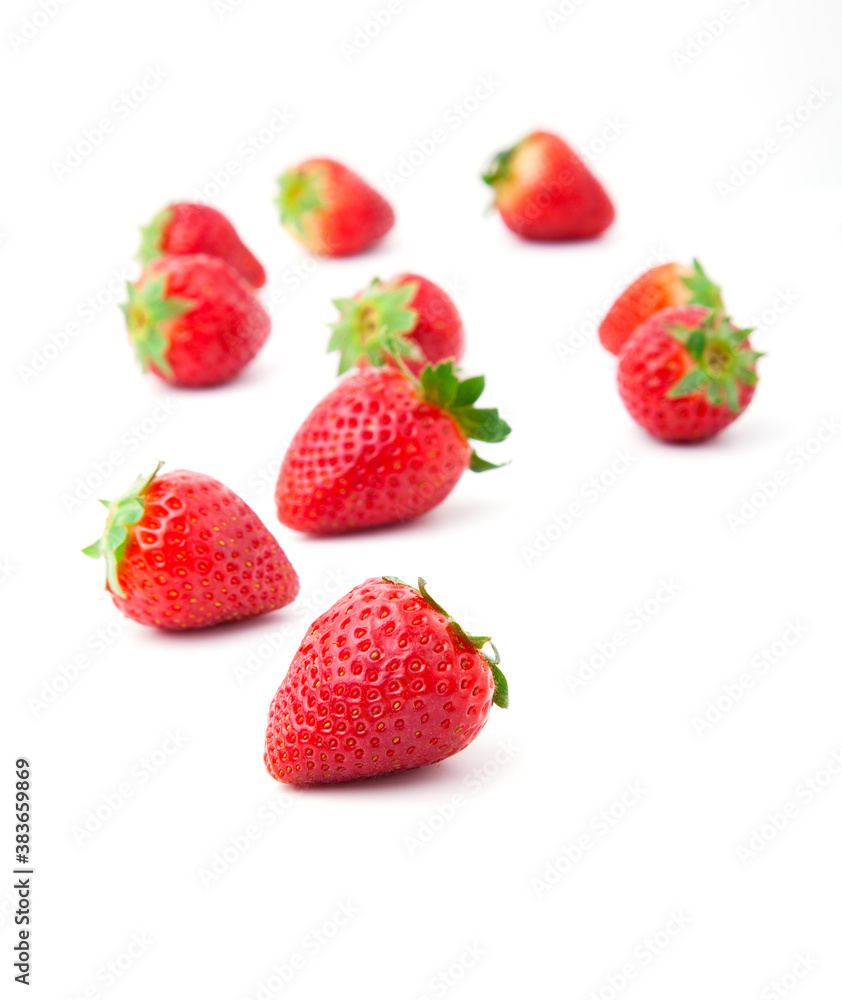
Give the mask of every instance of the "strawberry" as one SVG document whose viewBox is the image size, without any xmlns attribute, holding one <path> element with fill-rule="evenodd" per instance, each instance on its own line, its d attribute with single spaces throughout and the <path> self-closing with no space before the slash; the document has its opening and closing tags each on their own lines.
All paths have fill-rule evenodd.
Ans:
<svg viewBox="0 0 842 1000">
<path fill-rule="evenodd" d="M 701 305 L 662 310 L 641 324 L 624 344 L 619 355 L 618 378 L 620 395 L 631 416 L 652 435 L 662 440 L 674 442 L 693 442 L 710 438 L 732 422 L 745 410 L 753 396 L 757 379 L 755 363 L 760 354 L 752 350 L 748 339 L 749 329 L 736 329 L 727 316 Z"/>
<path fill-rule="evenodd" d="M 260 615 L 285 606 L 295 599 L 299 588 L 298 577 L 275 539 L 245 502 L 223 484 L 206 475 L 182 470 L 158 476 L 159 464 L 150 476 L 139 476 L 126 493 L 114 502 L 102 501 L 108 512 L 102 537 L 83 551 L 88 556 L 105 559 L 107 587 L 117 608 L 136 622 L 173 630 L 198 628 Z"/>
<path fill-rule="evenodd" d="M 122 306 L 136 354 L 143 370 L 150 370 L 166 381 L 185 386 L 210 386 L 229 380 L 241 370 L 265 342 L 270 328 L 269 317 L 245 281 L 221 259 L 199 254 L 152 259 L 139 282 L 128 284 L 128 302 Z"/>
<path fill-rule="evenodd" d="M 463 354 L 464 342 L 462 322 L 454 303 L 444 291 L 432 282 L 416 274 L 404 273 L 384 283 L 375 278 L 368 288 L 351 299 L 338 299 L 333 301 L 340 312 L 340 319 L 332 325 L 333 333 L 327 350 L 340 350 L 339 374 L 345 373 L 361 356 L 379 366 L 390 360 L 393 354 L 400 354 L 408 369 L 417 376 L 426 363 L 435 364 L 446 359 L 459 360 Z"/>
<path fill-rule="evenodd" d="M 158 257 L 171 255 L 204 254 L 222 259 L 253 287 L 258 288 L 265 284 L 266 276 L 263 267 L 242 242 L 230 221 L 220 212 L 206 205 L 189 203 L 174 203 L 159 212 L 147 226 L 141 228 L 141 244 L 138 254 L 139 261 L 145 266 Z"/>
<path fill-rule="evenodd" d="M 618 354 L 624 343 L 639 325 L 661 309 L 697 304 L 722 312 L 724 308 L 720 288 L 708 278 L 698 261 L 694 260 L 692 269 L 676 263 L 669 263 L 656 266 L 645 272 L 623 291 L 611 307 L 599 327 L 599 337 L 602 344 L 611 353 Z"/>
<path fill-rule="evenodd" d="M 371 578 L 353 589 L 311 624 L 271 705 L 266 733 L 264 760 L 270 775 L 278 781 L 295 784 L 333 783 L 411 769 L 439 762 L 469 746 L 485 725 L 492 704 L 508 707 L 508 688 L 495 646 L 493 659 L 479 650 L 491 639 L 468 635 L 429 595 L 422 579 L 417 590 L 392 577 Z"/>
<path fill-rule="evenodd" d="M 524 239 L 543 241 L 571 240 L 595 237 L 608 228 L 616 215 L 611 201 L 600 184 L 573 150 L 561 138 L 546 132 L 534 132 L 511 148 L 496 155 L 482 179 L 494 189 L 494 202 L 508 228 Z"/>
<path fill-rule="evenodd" d="M 485 387 L 482 375 L 460 382 L 450 361 L 423 369 L 419 381 L 400 367 L 375 368 L 367 365 L 344 378 L 312 411 L 294 437 L 282 463 L 275 494 L 279 520 L 289 527 L 309 533 L 336 533 L 414 519 L 442 502 L 467 468 L 479 472 L 497 467 L 477 457 L 467 439 L 495 442 L 503 440 L 511 430 L 494 409 L 476 409 L 473 405 Z"/>
<path fill-rule="evenodd" d="M 330 158 L 310 159 L 285 172 L 280 179 L 279 205 L 282 224 L 297 239 L 315 253 L 331 257 L 351 255 L 366 249 L 388 232 L 394 224 L 394 212 L 386 200 L 351 170 Z"/>
</svg>

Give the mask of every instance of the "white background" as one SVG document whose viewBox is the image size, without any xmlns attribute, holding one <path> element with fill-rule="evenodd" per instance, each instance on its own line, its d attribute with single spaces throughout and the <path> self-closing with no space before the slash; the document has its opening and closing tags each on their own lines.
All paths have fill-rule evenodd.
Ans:
<svg viewBox="0 0 842 1000">
<path fill-rule="evenodd" d="M 38 8 L 33 0 L 3 4 L 3 238 L 5 491 L 2 540 L 4 632 L 2 870 L 12 870 L 11 771 L 16 755 L 31 756 L 35 807 L 34 996 L 248 998 L 296 953 L 305 957 L 283 996 L 589 997 L 631 961 L 637 975 L 621 992 L 645 998 L 762 998 L 805 952 L 818 962 L 796 988 L 800 1000 L 842 993 L 839 905 L 842 777 L 809 803 L 797 792 L 842 746 L 838 644 L 839 430 L 815 443 L 823 419 L 839 420 L 840 129 L 839 7 L 829 1 L 728 3 L 732 17 L 713 41 L 704 24 L 722 3 L 595 0 L 545 10 L 543 3 L 407 2 L 364 51 L 342 50 L 380 4 L 243 2 L 226 12 L 206 0 L 71 0 L 23 46 L 11 37 Z M 333 539 L 306 539 L 278 525 L 271 500 L 275 474 L 289 436 L 333 382 L 336 360 L 324 354 L 332 299 L 406 268 L 450 284 L 467 326 L 466 371 L 487 374 L 487 397 L 516 429 L 507 443 L 482 451 L 509 468 L 465 479 L 437 511 L 403 527 Z M 381 573 L 428 578 L 433 596 L 500 647 L 512 697 L 468 750 L 441 766 L 379 782 L 289 793 L 266 776 L 261 757 L 267 706 L 309 621 L 353 585 Z M 168 635 L 121 620 L 102 591 L 103 567 L 79 555 L 103 523 L 96 496 L 114 497 L 158 459 L 215 476 L 242 494 L 275 533 L 302 578 L 300 602 L 267 618 L 196 634 Z M 241 170 L 212 201 L 230 216 L 270 273 L 265 295 L 284 292 L 267 346 L 239 380 L 214 391 L 180 392 L 138 372 L 125 336 L 111 269 L 133 274 L 138 227 L 170 200 L 193 197 L 231 159 Z M 696 256 L 720 282 L 736 321 L 760 321 L 761 384 L 749 412 L 717 439 L 701 447 L 664 447 L 631 423 L 615 392 L 615 359 L 598 348 L 593 325 L 622 285 L 655 261 Z M 483 212 L 490 195 L 477 178 L 488 157 L 539 126 L 594 154 L 593 168 L 614 198 L 619 217 L 605 238 L 583 245 L 528 246 Z M 399 222 L 381 246 L 363 257 L 311 264 L 276 221 L 275 177 L 310 154 L 344 160 L 391 197 Z M 692 721 L 744 672 L 756 683 L 704 736 Z M 391 192 L 387 174 L 437 126 L 448 138 Z M 605 837 L 589 826 L 631 781 L 647 792 Z M 737 851 L 789 799 L 799 812 L 751 861 Z M 595 846 L 544 892 L 534 884 L 589 827 Z M 574 695 L 567 680 L 619 630 L 627 643 Z M 133 794 L 81 845 L 74 829 L 124 782 Z M 208 887 L 199 873 L 252 825 L 259 837 Z M 751 659 L 785 634 L 790 621 L 808 630 L 762 678 Z M 727 517 L 779 470 L 787 482 L 742 526 Z M 68 173 L 55 168 L 104 116 L 115 128 Z M 691 921 L 653 961 L 642 957 L 649 939 L 681 908 Z M 662 578 L 681 588 L 639 631 L 625 618 L 657 593 Z M 9 873 L 0 894 L 2 977 L 12 984 Z M 593 503 L 582 492 L 621 452 L 632 465 Z M 790 137 L 779 123 L 818 87 L 831 94 Z M 138 933 L 153 943 L 110 986 L 107 971 Z M 141 768 L 171 730 L 188 739 L 153 776 Z M 259 154 L 241 148 L 280 108 L 295 115 L 282 134 L 263 133 Z M 312 937 L 344 902 L 358 911 L 323 947 Z M 150 66 L 166 75 L 130 113 L 120 96 L 143 81 Z M 287 637 L 243 684 L 235 672 L 287 626 Z M 79 487 L 113 451 L 119 461 L 80 503 Z M 489 76 L 495 90 L 466 114 L 455 109 Z M 738 166 L 767 140 L 776 142 L 760 170 Z M 584 511 L 564 533 L 551 525 L 576 500 Z M 83 652 L 89 665 L 68 685 L 59 672 Z M 737 168 L 747 180 L 732 194 L 716 187 Z M 447 823 L 434 819 L 455 794 L 462 803 Z M 482 953 L 471 968 L 457 967 L 466 945 Z M 284 813 L 270 828 L 260 818 L 274 801 Z M 420 850 L 406 839 L 439 827 Z M 294 268 L 308 265 L 307 281 L 293 289 Z M 556 539 L 531 559 L 538 536 Z M 795 448 L 814 448 L 798 469 Z"/>
</svg>

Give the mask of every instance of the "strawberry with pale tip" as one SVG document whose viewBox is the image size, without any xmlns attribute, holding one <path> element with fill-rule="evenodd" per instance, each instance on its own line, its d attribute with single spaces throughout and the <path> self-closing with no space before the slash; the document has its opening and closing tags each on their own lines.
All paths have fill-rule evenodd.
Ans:
<svg viewBox="0 0 842 1000">
<path fill-rule="evenodd" d="M 383 237 L 393 226 L 395 218 L 391 205 L 358 175 L 337 161 L 327 158 L 314 158 L 288 170 L 280 177 L 278 203 L 282 223 L 289 233 L 316 254 L 331 257 L 352 255 L 363 251 Z"/>
<path fill-rule="evenodd" d="M 614 219 L 614 207 L 602 186 L 575 151 L 559 137 L 548 132 L 538 131 L 529 135 L 509 149 L 497 154 L 481 178 L 494 190 L 494 203 L 507 227 L 523 239 L 538 241 L 558 241 L 595 238 L 608 228 Z"/>
</svg>

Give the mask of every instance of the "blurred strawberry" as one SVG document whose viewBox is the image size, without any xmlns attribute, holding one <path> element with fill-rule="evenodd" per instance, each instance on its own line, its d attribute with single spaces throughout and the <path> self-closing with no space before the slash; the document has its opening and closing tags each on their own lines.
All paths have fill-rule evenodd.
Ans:
<svg viewBox="0 0 842 1000">
<path fill-rule="evenodd" d="M 221 259 L 204 255 L 187 255 L 153 259 L 137 284 L 128 283 L 128 302 L 123 305 L 130 338 L 143 371 L 151 371 L 167 382 L 194 387 L 215 385 L 231 379 L 253 358 L 268 336 L 270 328 L 269 317 L 246 282 Z"/>
<path fill-rule="evenodd" d="M 138 257 L 144 267 L 158 257 L 169 255 L 205 254 L 222 259 L 245 279 L 255 289 L 265 284 L 266 278 L 264 268 L 242 242 L 230 221 L 220 212 L 206 205 L 189 203 L 175 203 L 162 210 L 141 231 L 142 237 Z"/>
<path fill-rule="evenodd" d="M 462 321 L 454 303 L 441 288 L 419 274 L 403 273 L 384 283 L 375 278 L 369 287 L 351 299 L 338 299 L 333 301 L 340 312 L 340 318 L 332 326 L 333 333 L 327 350 L 340 350 L 339 374 L 344 373 L 363 356 L 378 367 L 399 354 L 409 370 L 417 375 L 427 363 L 435 364 L 446 359 L 460 360 L 464 345 Z"/>
<path fill-rule="evenodd" d="M 603 188 L 576 153 L 561 138 L 546 132 L 534 132 L 509 149 L 496 155 L 482 179 L 494 189 L 494 203 L 507 227 L 524 239 L 543 241 L 561 241 L 595 237 L 608 228 L 614 218 L 614 208 Z"/>
<path fill-rule="evenodd" d="M 331 257 L 356 254 L 369 247 L 389 231 L 394 223 L 394 213 L 388 202 L 356 174 L 338 162 L 325 158 L 310 159 L 285 172 L 280 181 L 279 206 L 282 224 L 297 239 L 315 253 Z"/>
<path fill-rule="evenodd" d="M 724 310 L 721 289 L 707 277 L 698 260 L 694 260 L 692 269 L 676 263 L 669 263 L 650 268 L 623 291 L 611 307 L 599 327 L 599 338 L 604 347 L 612 353 L 617 355 L 627 339 L 641 323 L 662 309 L 693 304 L 701 305 L 719 312 Z"/>
</svg>

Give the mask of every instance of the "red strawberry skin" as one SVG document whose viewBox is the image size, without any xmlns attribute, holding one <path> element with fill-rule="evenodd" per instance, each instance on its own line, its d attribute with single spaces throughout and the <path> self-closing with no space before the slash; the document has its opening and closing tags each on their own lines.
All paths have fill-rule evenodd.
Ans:
<svg viewBox="0 0 842 1000">
<path fill-rule="evenodd" d="M 451 491 L 471 461 L 471 445 L 454 419 L 444 410 L 420 399 L 413 383 L 399 369 L 363 367 L 348 375 L 316 406 L 295 435 L 282 464 L 275 495 L 279 520 L 287 526 L 307 533 L 335 533 L 377 526 L 412 519 L 440 504 Z"/>
<path fill-rule="evenodd" d="M 539 131 L 530 135 L 497 160 L 501 168 L 486 175 L 486 179 L 495 189 L 495 203 L 506 226 L 521 238 L 538 241 L 558 241 L 593 238 L 608 228 L 614 219 L 615 213 L 612 203 L 602 186 L 575 152 L 559 136 Z"/>
<path fill-rule="evenodd" d="M 683 306 L 690 302 L 691 292 L 682 279 L 693 273 L 690 269 L 676 263 L 667 263 L 649 269 L 624 290 L 611 307 L 599 327 L 599 339 L 603 346 L 615 356 L 637 327 L 651 316 L 663 309 Z"/>
<path fill-rule="evenodd" d="M 464 332 L 461 317 L 452 299 L 437 285 L 422 276 L 412 273 L 402 273 L 392 280 L 398 287 L 417 282 L 418 289 L 406 305 L 418 313 L 418 319 L 413 330 L 406 335 L 407 339 L 415 342 L 426 360 L 404 359 L 407 367 L 417 376 L 427 362 L 434 364 L 447 359 L 460 360 L 464 352 Z"/>
<path fill-rule="evenodd" d="M 140 290 L 151 277 L 164 277 L 165 298 L 187 300 L 193 304 L 185 314 L 161 323 L 161 330 L 168 342 L 165 357 L 171 370 L 167 372 L 153 362 L 149 368 L 166 381 L 189 387 L 211 386 L 230 380 L 253 358 L 265 342 L 270 330 L 270 318 L 245 281 L 221 259 L 204 255 L 187 255 L 154 259 L 136 287 Z"/>
<path fill-rule="evenodd" d="M 145 493 L 142 519 L 130 528 L 124 554 L 117 567 L 118 582 L 126 597 L 122 597 L 109 587 L 115 606 L 135 622 L 173 630 L 199 628 L 259 615 L 286 606 L 296 597 L 299 587 L 298 577 L 278 543 L 248 505 L 232 491 L 210 476 L 188 471 L 177 471 L 155 477 Z"/>
<path fill-rule="evenodd" d="M 730 424 L 746 409 L 754 394 L 755 386 L 739 383 L 739 411 L 735 412 L 725 405 L 713 405 L 701 390 L 681 398 L 667 398 L 666 394 L 695 366 L 688 350 L 668 331 L 671 326 L 695 327 L 711 313 L 702 305 L 667 309 L 655 314 L 638 327 L 621 348 L 618 367 L 618 383 L 620 395 L 631 416 L 654 437 L 667 442 L 696 442 L 710 438 Z"/>
<path fill-rule="evenodd" d="M 289 231 L 315 253 L 331 257 L 352 255 L 365 250 L 385 235 L 394 226 L 395 216 L 391 205 L 358 175 L 337 161 L 327 158 L 315 158 L 306 161 L 287 173 L 281 182 L 282 189 L 280 200 L 282 220 Z M 303 195 L 312 194 L 318 204 L 311 208 Z"/>
<path fill-rule="evenodd" d="M 415 768 L 441 761 L 467 747 L 486 723 L 494 695 L 494 682 L 487 659 L 452 627 L 448 619 L 413 588 L 373 577 L 351 591 L 310 626 L 270 707 L 264 758 L 268 773 L 278 781 L 299 784 L 332 783 Z"/>
<path fill-rule="evenodd" d="M 230 221 L 219 211 L 206 205 L 182 202 L 171 205 L 152 222 L 151 230 L 157 229 L 157 233 L 151 233 L 148 241 L 144 230 L 144 246 L 140 252 L 146 264 L 153 256 L 203 254 L 220 258 L 236 271 L 253 288 L 263 287 L 266 280 L 265 269 L 242 242 Z M 153 246 L 146 247 L 148 242 L 153 242 Z"/>
</svg>

